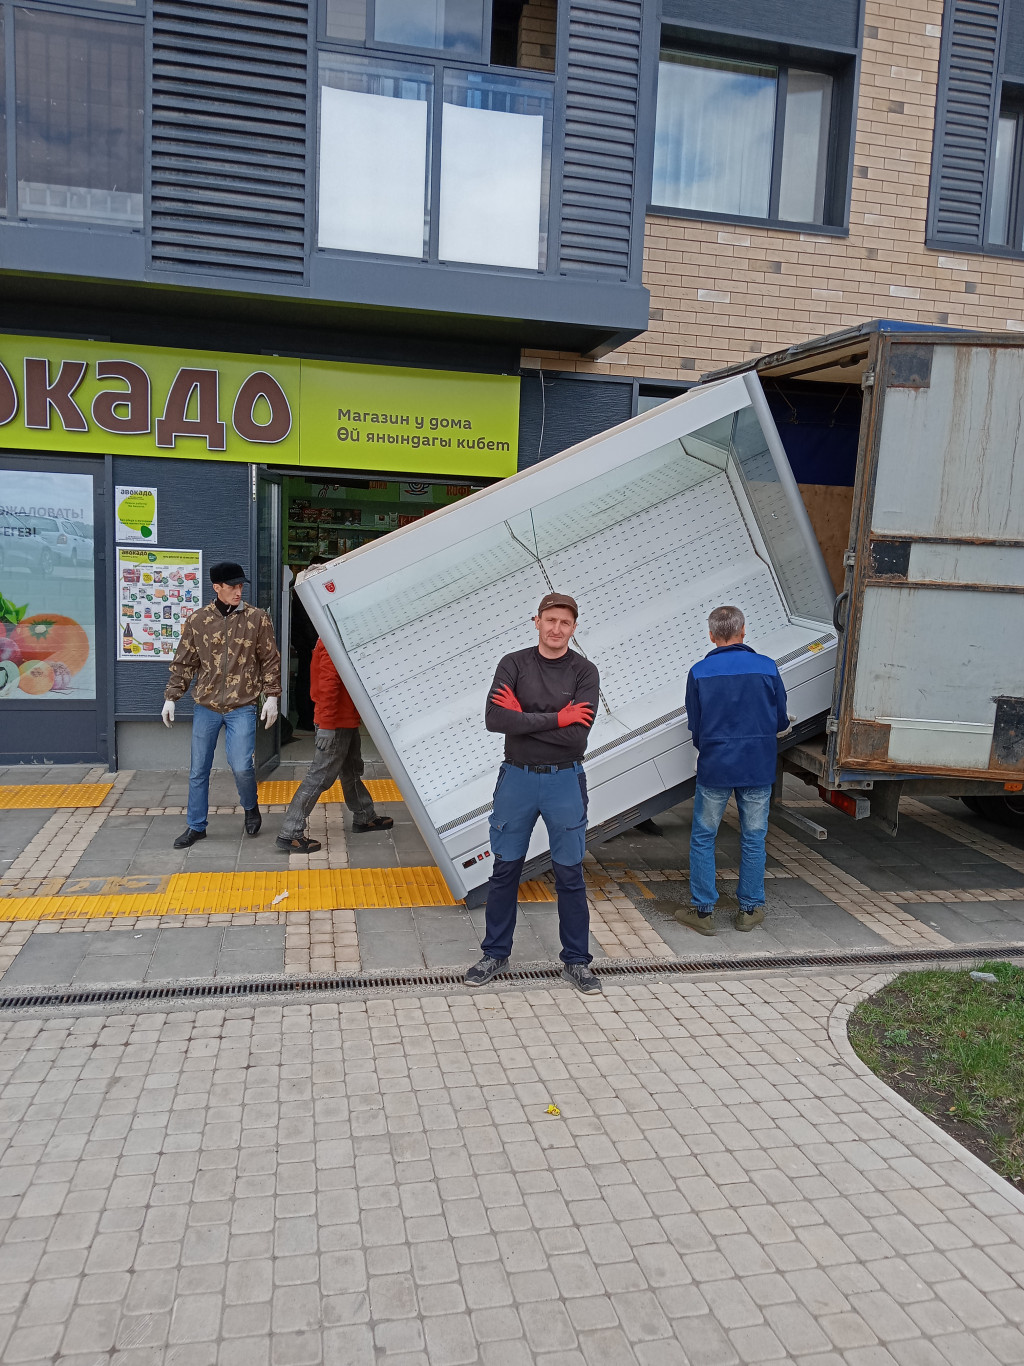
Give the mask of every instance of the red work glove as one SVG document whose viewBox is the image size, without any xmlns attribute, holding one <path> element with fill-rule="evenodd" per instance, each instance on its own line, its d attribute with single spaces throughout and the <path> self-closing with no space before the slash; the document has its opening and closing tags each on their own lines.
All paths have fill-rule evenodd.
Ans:
<svg viewBox="0 0 1024 1366">
<path fill-rule="evenodd" d="M 496 691 L 491 700 L 496 705 L 504 709 L 517 712 L 522 712 L 522 708 L 509 685 L 504 685 Z"/>
<path fill-rule="evenodd" d="M 593 710 L 589 704 L 573 702 L 562 708 L 557 714 L 558 726 L 562 728 L 575 724 L 591 725 L 593 718 Z"/>
</svg>

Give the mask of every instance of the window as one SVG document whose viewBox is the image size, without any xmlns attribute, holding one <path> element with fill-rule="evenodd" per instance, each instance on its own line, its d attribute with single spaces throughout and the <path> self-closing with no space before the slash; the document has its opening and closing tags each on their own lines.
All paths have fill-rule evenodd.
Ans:
<svg viewBox="0 0 1024 1366">
<path fill-rule="evenodd" d="M 143 159 L 143 26 L 102 19 L 18 8 L 14 10 L 17 207 L 21 217 L 83 221 L 133 227 L 142 223 Z"/>
<path fill-rule="evenodd" d="M 325 0 L 322 36 L 329 42 L 377 48 L 400 49 L 412 54 L 435 53 L 454 59 L 546 71 L 554 70 L 556 0 Z"/>
<path fill-rule="evenodd" d="M 1007 247 L 1015 251 L 1024 250 L 1024 206 L 1022 202 L 1022 156 L 1024 152 L 1024 97 L 1004 93 L 997 125 L 994 149 L 991 157 L 987 241 L 990 245 Z"/>
<path fill-rule="evenodd" d="M 829 221 L 829 146 L 834 122 L 835 78 L 824 72 L 665 50 L 660 60 L 652 206 L 722 216 L 823 224 Z"/>
<path fill-rule="evenodd" d="M 504 73 L 441 67 L 338 52 L 321 54 L 318 241 L 320 248 L 539 271 L 545 264 L 553 88 L 548 82 Z"/>
<path fill-rule="evenodd" d="M 427 243 L 426 234 L 434 73 L 433 68 L 360 57 L 325 54 L 321 61 L 319 180 L 319 246 L 341 250 L 422 258 Z"/>
<path fill-rule="evenodd" d="M 443 260 L 536 270 L 544 266 L 552 92 L 550 86 L 513 77 L 476 72 L 450 71 L 445 72 L 440 165 L 439 258 Z"/>
</svg>

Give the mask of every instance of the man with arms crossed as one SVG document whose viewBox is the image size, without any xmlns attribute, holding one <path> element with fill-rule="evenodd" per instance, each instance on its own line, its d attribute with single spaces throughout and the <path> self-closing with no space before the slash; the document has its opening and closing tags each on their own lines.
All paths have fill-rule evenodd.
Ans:
<svg viewBox="0 0 1024 1366">
<path fill-rule="evenodd" d="M 716 887 L 715 840 L 729 798 L 734 792 L 739 814 L 741 850 L 736 928 L 747 932 L 764 921 L 765 840 L 771 791 L 776 772 L 778 735 L 789 730 L 786 692 L 774 660 L 744 644 L 745 618 L 734 605 L 715 608 L 707 619 L 713 650 L 689 671 L 685 696 L 687 719 L 698 758 L 690 844 L 690 888 L 692 907 L 678 907 L 674 918 L 704 935 L 715 935 L 713 914 L 718 895 Z"/>
<path fill-rule="evenodd" d="M 599 696 L 599 675 L 596 666 L 568 648 L 579 616 L 576 602 L 569 596 L 550 592 L 541 600 L 535 620 L 539 644 L 504 656 L 499 663 L 488 698 L 485 721 L 488 730 L 505 734 L 505 760 L 499 772 L 490 820 L 490 847 L 495 862 L 488 887 L 483 958 L 466 972 L 466 984 L 480 987 L 493 979 L 506 965 L 512 950 L 520 880 L 532 832 L 539 816 L 547 828 L 557 895 L 563 976 L 581 992 L 601 992 L 601 984 L 589 966 L 589 913 L 582 868 L 585 851 L 587 793 L 582 761 Z"/>
</svg>

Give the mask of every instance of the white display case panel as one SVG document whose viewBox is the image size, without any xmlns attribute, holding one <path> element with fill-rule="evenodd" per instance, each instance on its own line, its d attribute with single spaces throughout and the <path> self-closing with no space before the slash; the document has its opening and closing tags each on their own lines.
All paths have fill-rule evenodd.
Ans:
<svg viewBox="0 0 1024 1366">
<path fill-rule="evenodd" d="M 749 643 L 778 661 L 798 724 L 829 709 L 836 649 L 829 578 L 756 376 L 742 375 L 697 389 L 339 559 L 301 573 L 297 589 L 455 897 L 465 897 L 488 880 L 491 863 L 487 820 L 504 740 L 483 726 L 487 691 L 501 655 L 537 643 L 532 618 L 541 597 L 550 590 L 571 594 L 581 607 L 573 647 L 598 665 L 602 693 L 586 760 L 590 801 L 588 831 L 598 839 L 690 793 L 696 760 L 682 707 L 687 671 L 710 650 L 706 622 L 711 608 L 729 602 L 744 610 Z M 528 871 L 543 866 L 548 844 L 540 821 L 528 853 Z"/>
</svg>

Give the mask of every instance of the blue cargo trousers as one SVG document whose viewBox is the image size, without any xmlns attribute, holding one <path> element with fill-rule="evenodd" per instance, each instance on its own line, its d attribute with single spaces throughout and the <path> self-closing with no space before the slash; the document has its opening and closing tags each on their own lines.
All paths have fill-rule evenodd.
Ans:
<svg viewBox="0 0 1024 1366">
<path fill-rule="evenodd" d="M 590 964 L 589 937 L 589 911 L 582 868 L 587 822 L 587 788 L 582 762 L 568 768 L 536 772 L 507 762 L 499 770 L 490 820 L 490 835 L 494 866 L 488 886 L 485 936 L 481 946 L 484 955 L 500 960 L 510 957 L 517 915 L 518 889 L 532 833 L 538 818 L 543 819 L 548 833 L 557 897 L 562 962 Z"/>
</svg>

